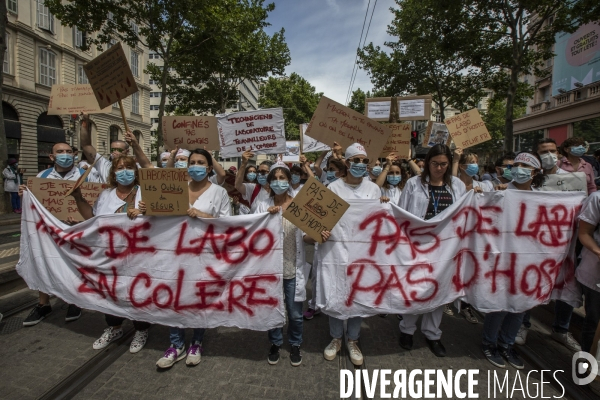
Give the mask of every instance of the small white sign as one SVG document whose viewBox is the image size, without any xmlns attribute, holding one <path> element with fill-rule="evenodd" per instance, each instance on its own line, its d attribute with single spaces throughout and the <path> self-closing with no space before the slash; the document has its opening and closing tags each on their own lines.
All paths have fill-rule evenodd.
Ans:
<svg viewBox="0 0 600 400">
<path fill-rule="evenodd" d="M 419 116 L 425 117 L 425 99 L 416 99 L 414 100 L 399 100 L 399 116 L 401 120 L 404 117 L 421 117 Z"/>
</svg>

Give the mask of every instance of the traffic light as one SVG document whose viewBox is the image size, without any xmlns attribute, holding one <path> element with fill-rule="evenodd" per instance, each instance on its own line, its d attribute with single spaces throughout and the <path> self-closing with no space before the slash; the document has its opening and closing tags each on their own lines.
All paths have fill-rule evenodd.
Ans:
<svg viewBox="0 0 600 400">
<path fill-rule="evenodd" d="M 411 131 L 411 145 L 416 147 L 418 144 L 418 131 Z"/>
</svg>

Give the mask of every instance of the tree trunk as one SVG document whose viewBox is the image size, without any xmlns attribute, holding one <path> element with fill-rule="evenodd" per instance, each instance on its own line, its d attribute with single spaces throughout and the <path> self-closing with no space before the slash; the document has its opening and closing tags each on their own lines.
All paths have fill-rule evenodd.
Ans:
<svg viewBox="0 0 600 400">
<path fill-rule="evenodd" d="M 163 58 L 164 61 L 161 79 L 161 98 L 159 108 L 157 134 L 157 138 L 156 155 L 157 163 L 160 163 L 161 148 L 164 144 L 162 128 L 162 121 L 164 114 L 164 110 L 166 102 L 167 94 L 166 86 L 167 86 L 168 63 L 168 58 Z M 168 150 L 174 150 L 173 148 Z"/>
<path fill-rule="evenodd" d="M 514 151 L 513 128 L 514 103 L 517 90 L 518 80 L 518 62 L 516 58 L 511 71 L 509 89 L 507 96 L 506 108 L 505 123 L 504 133 L 505 133 L 504 147 L 505 151 L 510 152 Z"/>
<path fill-rule="evenodd" d="M 3 65 L 5 49 L 6 49 L 5 36 L 7 21 L 7 14 L 6 1 L 0 1 L 0 66 Z M 3 171 L 7 166 L 7 162 L 8 154 L 6 134 L 5 130 L 3 113 L 0 111 L 0 169 Z M 0 185 L 0 213 L 8 212 L 8 204 L 6 200 L 4 189 L 4 185 Z M 3 69 L 0 67 L 0 100 L 2 97 Z"/>
</svg>

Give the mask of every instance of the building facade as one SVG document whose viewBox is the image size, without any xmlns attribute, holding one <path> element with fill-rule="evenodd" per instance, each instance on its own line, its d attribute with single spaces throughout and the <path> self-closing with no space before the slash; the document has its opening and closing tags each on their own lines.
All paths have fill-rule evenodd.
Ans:
<svg viewBox="0 0 600 400">
<path fill-rule="evenodd" d="M 82 66 L 101 53 L 95 47 L 86 51 L 80 49 L 87 34 L 74 28 L 62 26 L 44 5 L 43 0 L 7 0 L 8 18 L 6 33 L 7 49 L 5 53 L 3 69 L 3 96 L 2 101 L 9 156 L 18 158 L 20 167 L 27 169 L 25 176 L 32 176 L 52 164 L 48 156 L 54 143 L 63 141 L 79 147 L 80 124 L 69 116 L 48 116 L 47 112 L 51 87 L 55 84 L 76 84 L 89 83 Z M 148 59 L 148 49 L 140 47 L 131 48 L 123 43 L 124 50 L 140 91 L 122 101 L 130 130 L 134 133 L 146 154 L 150 153 L 150 128 L 149 101 L 150 89 L 148 76 L 143 71 Z M 110 113 L 92 115 L 92 142 L 100 154 L 109 154 L 110 141 L 123 138 L 124 127 L 118 105 L 114 105 Z M 103 47 L 106 49 L 117 43 L 113 41 Z"/>
</svg>

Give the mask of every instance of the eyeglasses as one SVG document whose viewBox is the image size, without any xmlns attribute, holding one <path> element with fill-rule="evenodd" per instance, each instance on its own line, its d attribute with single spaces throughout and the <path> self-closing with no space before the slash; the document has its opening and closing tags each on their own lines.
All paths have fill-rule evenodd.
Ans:
<svg viewBox="0 0 600 400">
<path fill-rule="evenodd" d="M 268 171 L 258 171 L 258 174 L 261 175 L 268 175 Z"/>
<path fill-rule="evenodd" d="M 433 168 L 447 168 L 449 164 L 448 162 L 439 163 L 435 161 L 431 161 L 430 164 Z"/>
<path fill-rule="evenodd" d="M 119 148 L 111 148 L 110 151 L 113 152 L 117 152 L 121 153 L 125 151 L 125 149 Z"/>
<path fill-rule="evenodd" d="M 356 164 L 361 163 L 365 164 L 369 164 L 369 160 L 370 161 L 368 158 L 364 158 L 361 160 L 362 159 L 358 157 L 354 157 L 356 158 L 351 159 L 352 162 Z"/>
</svg>

